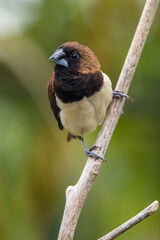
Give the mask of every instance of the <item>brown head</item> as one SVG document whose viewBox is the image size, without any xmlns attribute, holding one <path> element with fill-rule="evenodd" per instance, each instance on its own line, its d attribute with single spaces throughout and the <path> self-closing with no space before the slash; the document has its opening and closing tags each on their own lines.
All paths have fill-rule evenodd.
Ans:
<svg viewBox="0 0 160 240">
<path fill-rule="evenodd" d="M 55 66 L 55 71 L 59 69 L 65 71 L 67 71 L 71 73 L 78 74 L 78 73 L 83 74 L 93 73 L 99 70 L 100 68 L 100 64 L 97 58 L 91 49 L 84 45 L 80 44 L 77 42 L 67 42 L 58 47 L 58 48 L 49 59 L 53 61 L 56 65 Z"/>
<path fill-rule="evenodd" d="M 70 103 L 75 101 L 79 101 L 85 97 L 90 97 L 96 92 L 100 90 L 103 84 L 103 76 L 100 70 L 100 64 L 97 58 L 90 48 L 87 47 L 76 42 L 66 42 L 57 49 L 49 59 L 55 63 L 55 71 L 53 85 L 54 91 L 58 97 L 65 103 Z"/>
</svg>

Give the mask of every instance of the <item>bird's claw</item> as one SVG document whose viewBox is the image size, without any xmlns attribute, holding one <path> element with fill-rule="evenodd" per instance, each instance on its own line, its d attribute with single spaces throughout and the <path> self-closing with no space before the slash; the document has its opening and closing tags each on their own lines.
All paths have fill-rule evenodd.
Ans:
<svg viewBox="0 0 160 240">
<path fill-rule="evenodd" d="M 106 159 L 100 156 L 93 152 L 90 152 L 94 149 L 99 148 L 101 147 L 94 145 L 89 149 L 88 150 L 85 144 L 84 139 L 81 137 L 78 138 L 81 140 L 85 153 L 88 157 L 90 157 L 98 159 L 98 158 L 102 160 L 103 161 L 109 162 L 106 160 Z"/>
<path fill-rule="evenodd" d="M 90 148 L 89 149 L 90 153 L 92 150 L 98 149 L 101 149 L 101 147 L 94 145 Z"/>
<path fill-rule="evenodd" d="M 85 153 L 88 157 L 90 157 L 98 159 L 98 158 L 102 160 L 103 161 L 109 162 L 106 160 L 106 159 L 100 156 L 95 153 L 91 152 L 90 150 L 86 150 Z M 93 150 L 93 149 L 92 148 L 92 150 Z"/>
<path fill-rule="evenodd" d="M 124 97 L 129 100 L 132 101 L 134 101 L 132 100 L 134 99 L 129 96 L 117 90 L 114 90 L 113 93 L 113 98 L 115 98 L 120 99 Z"/>
</svg>

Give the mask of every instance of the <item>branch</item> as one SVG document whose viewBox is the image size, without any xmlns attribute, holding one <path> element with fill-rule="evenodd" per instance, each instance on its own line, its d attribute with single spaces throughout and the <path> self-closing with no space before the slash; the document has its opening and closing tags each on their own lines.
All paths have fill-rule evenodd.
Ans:
<svg viewBox="0 0 160 240">
<path fill-rule="evenodd" d="M 148 207 L 143 210 L 138 214 L 123 224 L 112 231 L 106 235 L 99 239 L 97 240 L 110 240 L 114 239 L 129 229 L 134 226 L 138 223 L 142 221 L 146 218 L 150 216 L 158 209 L 159 205 L 158 201 L 154 201 L 153 203 L 148 206 Z"/>
<path fill-rule="evenodd" d="M 74 235 L 79 216 L 88 194 L 92 187 L 100 170 L 100 168 L 102 161 L 99 159 L 96 160 L 89 157 L 81 175 L 76 185 L 74 186 L 69 186 L 66 191 L 66 202 L 62 221 L 58 238 L 58 240 L 72 240 Z M 139 59 L 145 42 L 147 37 L 158 6 L 160 0 L 147 0 L 135 34 L 121 73 L 117 84 L 116 89 L 126 94 L 127 93 L 137 65 Z M 125 99 L 119 100 L 114 99 L 110 105 L 107 113 L 106 118 L 100 131 L 95 144 L 101 148 L 95 151 L 98 155 L 104 156 L 117 123 L 121 114 Z"/>
</svg>

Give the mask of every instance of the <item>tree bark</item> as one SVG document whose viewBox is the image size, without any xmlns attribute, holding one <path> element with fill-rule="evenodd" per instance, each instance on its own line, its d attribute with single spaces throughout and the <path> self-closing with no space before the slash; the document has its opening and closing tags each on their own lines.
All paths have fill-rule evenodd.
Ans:
<svg viewBox="0 0 160 240">
<path fill-rule="evenodd" d="M 159 203 L 158 201 L 154 201 L 153 203 L 148 206 L 148 207 L 143 210 L 138 214 L 123 224 L 112 231 L 106 235 L 99 239 L 97 240 L 112 240 L 114 239 L 129 229 L 134 226 L 138 223 L 142 221 L 146 218 L 150 216 L 156 211 L 157 211 L 158 207 L 159 207 Z"/>
</svg>

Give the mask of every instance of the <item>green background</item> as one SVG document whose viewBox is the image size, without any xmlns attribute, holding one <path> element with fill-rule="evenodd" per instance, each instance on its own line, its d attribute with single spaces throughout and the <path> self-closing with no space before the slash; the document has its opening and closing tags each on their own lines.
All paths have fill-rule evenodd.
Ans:
<svg viewBox="0 0 160 240">
<path fill-rule="evenodd" d="M 36 0 L 32 1 L 22 0 L 1 0 L 0 5 L 0 138 L 0 240 L 47 240 L 56 239 L 62 217 L 65 200 L 65 190 L 68 185 L 73 185 L 77 182 L 87 159 L 83 151 L 80 141 L 74 140 L 70 143 L 66 143 L 67 132 L 59 130 L 50 108 L 47 96 L 47 81 L 53 69 L 53 63 L 49 62 L 48 58 L 58 46 L 67 41 L 75 40 L 90 47 L 97 55 L 101 63 L 101 68 L 111 78 L 114 88 L 118 78 L 142 11 L 145 1 L 141 0 L 76 0 Z M 136 214 L 156 199 L 160 201 L 160 66 L 160 10 L 159 8 L 137 68 L 128 94 L 133 97 L 134 102 L 126 101 L 124 108 L 124 113 L 121 117 L 114 133 L 105 157 L 109 160 L 109 164 L 103 163 L 98 177 L 90 193 L 82 211 L 75 234 L 75 240 L 88 239 L 96 239 L 104 235 Z M 155 214 L 119 237 L 119 239 L 156 240 L 160 239 L 160 214 L 159 209 Z M 85 137 L 86 143 L 88 147 L 93 144 L 98 133 L 98 128 L 95 132 Z"/>
</svg>

